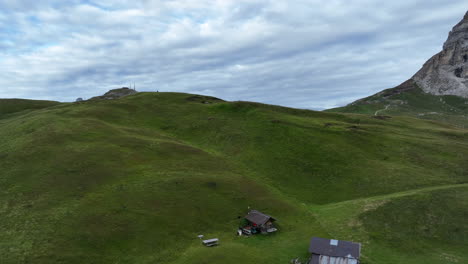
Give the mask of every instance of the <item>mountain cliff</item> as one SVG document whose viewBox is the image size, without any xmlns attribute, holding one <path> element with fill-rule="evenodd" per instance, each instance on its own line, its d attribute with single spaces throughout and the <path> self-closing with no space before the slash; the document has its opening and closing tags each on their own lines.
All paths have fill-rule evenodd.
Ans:
<svg viewBox="0 0 468 264">
<path fill-rule="evenodd" d="M 462 20 L 450 31 L 448 39 L 443 46 L 443 50 L 428 60 L 418 72 L 413 77 L 396 87 L 382 91 L 376 94 L 356 101 L 344 107 L 326 110 L 329 112 L 339 112 L 369 114 L 377 116 L 382 115 L 405 115 L 417 118 L 446 122 L 461 127 L 468 127 L 468 11 Z"/>
<path fill-rule="evenodd" d="M 421 70 L 416 73 L 412 78 L 425 92 L 436 95 L 454 95 L 468 98 L 468 11 L 463 19 L 452 29 L 446 42 L 444 43 L 442 51 L 434 56 L 425 63 Z"/>
</svg>

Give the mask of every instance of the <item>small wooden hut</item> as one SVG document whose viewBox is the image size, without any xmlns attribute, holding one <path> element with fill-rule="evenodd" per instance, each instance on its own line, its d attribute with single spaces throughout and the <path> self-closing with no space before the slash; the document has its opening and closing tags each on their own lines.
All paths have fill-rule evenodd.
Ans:
<svg viewBox="0 0 468 264">
<path fill-rule="evenodd" d="M 244 217 L 245 219 L 244 223 L 241 227 L 242 233 L 248 235 L 260 233 L 265 234 L 272 233 L 278 231 L 274 224 L 276 219 L 268 215 L 262 213 L 256 210 L 252 210 Z"/>
</svg>

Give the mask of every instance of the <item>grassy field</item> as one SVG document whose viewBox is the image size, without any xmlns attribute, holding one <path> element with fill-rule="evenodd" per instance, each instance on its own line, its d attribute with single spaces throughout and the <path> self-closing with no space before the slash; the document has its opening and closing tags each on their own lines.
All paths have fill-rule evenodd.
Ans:
<svg viewBox="0 0 468 264">
<path fill-rule="evenodd" d="M 310 237 L 316 236 L 363 242 L 363 264 L 398 263 L 467 263 L 468 229 L 466 225 L 468 196 L 468 130 L 440 123 L 407 117 L 376 118 L 370 115 L 315 112 L 247 102 L 225 102 L 215 98 L 177 93 L 139 93 L 117 100 L 59 104 L 26 101 L 10 104 L 0 101 L 0 248 L 0 263 L 277 263 L 288 263 L 293 258 L 300 257 L 305 261 Z M 241 217 L 246 214 L 248 206 L 277 217 L 280 232 L 269 236 L 237 237 L 235 233 Z M 204 248 L 197 237 L 220 237 L 221 245 L 216 248 Z"/>
</svg>

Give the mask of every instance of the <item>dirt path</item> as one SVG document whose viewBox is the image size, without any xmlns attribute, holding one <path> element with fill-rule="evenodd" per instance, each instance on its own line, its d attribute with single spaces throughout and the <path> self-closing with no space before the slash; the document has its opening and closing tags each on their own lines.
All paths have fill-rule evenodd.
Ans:
<svg viewBox="0 0 468 264">
<path fill-rule="evenodd" d="M 401 197 L 414 195 L 420 193 L 454 188 L 459 188 L 468 187 L 468 182 L 463 184 L 454 184 L 437 186 L 427 187 L 410 190 L 388 194 L 369 197 L 361 198 L 350 200 L 340 202 L 321 205 L 320 207 L 327 207 L 340 206 L 349 203 L 356 203 L 372 201 L 384 200 L 388 199 Z"/>
<path fill-rule="evenodd" d="M 389 105 L 385 105 L 387 106 L 383 109 L 377 110 L 374 114 L 374 116 L 377 116 L 379 112 L 387 110 L 390 106 L 390 103 Z"/>
</svg>

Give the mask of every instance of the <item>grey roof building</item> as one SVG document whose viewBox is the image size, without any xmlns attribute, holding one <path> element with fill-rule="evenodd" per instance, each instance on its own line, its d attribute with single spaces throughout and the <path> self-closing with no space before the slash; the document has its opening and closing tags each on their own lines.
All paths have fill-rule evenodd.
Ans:
<svg viewBox="0 0 468 264">
<path fill-rule="evenodd" d="M 250 210 L 245 217 L 246 222 L 240 226 L 240 231 L 246 235 L 250 235 L 260 233 L 264 234 L 276 232 L 277 228 L 275 227 L 274 223 L 276 219 L 268 215 L 262 213 L 256 210 Z"/>
<path fill-rule="evenodd" d="M 330 239 L 327 239 L 315 237 L 311 239 L 309 250 L 311 257 L 308 264 L 359 264 L 361 245 L 360 243 Z"/>
<path fill-rule="evenodd" d="M 262 213 L 256 210 L 252 210 L 248 212 L 248 213 L 245 217 L 247 220 L 259 226 L 263 225 L 269 221 L 270 220 L 274 221 L 275 219 L 272 217 L 268 215 Z"/>
</svg>

